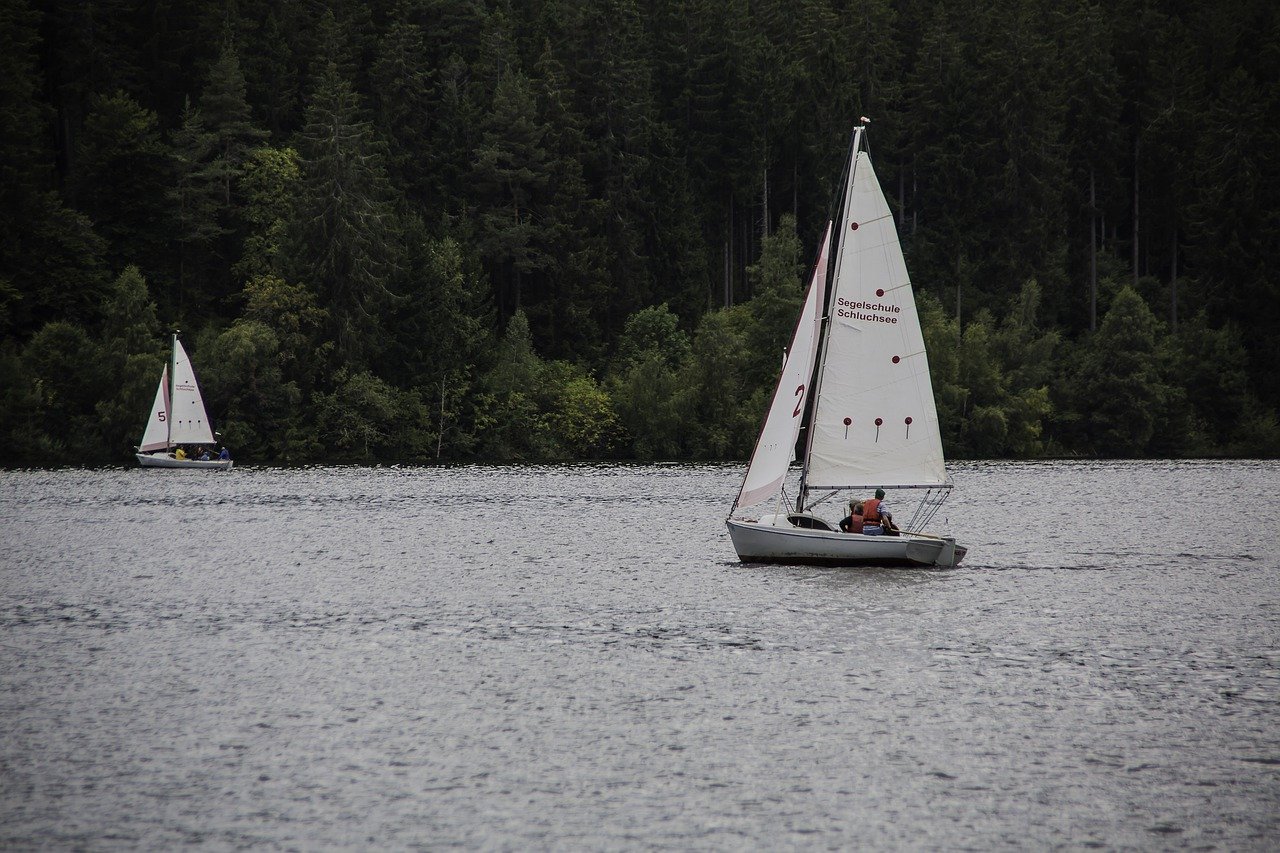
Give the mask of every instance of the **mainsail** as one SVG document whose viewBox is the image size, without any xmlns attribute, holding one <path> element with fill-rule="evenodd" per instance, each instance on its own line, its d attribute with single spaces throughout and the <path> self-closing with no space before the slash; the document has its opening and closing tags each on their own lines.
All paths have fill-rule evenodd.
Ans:
<svg viewBox="0 0 1280 853">
<path fill-rule="evenodd" d="M 858 151 L 855 137 L 855 156 L 849 173 L 834 272 L 827 336 L 819 368 L 818 397 L 809 440 L 806 489 L 829 489 L 874 486 L 939 486 L 948 483 L 926 352 L 912 290 L 891 213 L 866 152 Z"/>
<path fill-rule="evenodd" d="M 736 504 L 741 507 L 751 506 L 773 497 L 781 486 L 792 458 L 811 383 L 825 299 L 831 224 L 827 225 L 815 269 L 779 381 Z"/>
</svg>

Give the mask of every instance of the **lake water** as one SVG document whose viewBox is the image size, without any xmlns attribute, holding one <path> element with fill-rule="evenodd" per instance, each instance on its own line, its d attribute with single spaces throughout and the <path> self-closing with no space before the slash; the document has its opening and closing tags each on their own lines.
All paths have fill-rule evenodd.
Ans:
<svg viewBox="0 0 1280 853">
<path fill-rule="evenodd" d="M 722 521 L 741 479 L 741 466 L 626 466 L 244 469 L 226 473 L 128 470 L 0 471 L 0 847 L 23 849 L 530 849 L 1015 849 L 1082 848 L 1273 850 L 1280 844 L 1280 470 L 1277 462 L 1053 462 L 955 464 L 956 491 L 931 528 L 955 532 L 971 553 L 955 570 L 778 568 L 737 563 Z"/>
</svg>

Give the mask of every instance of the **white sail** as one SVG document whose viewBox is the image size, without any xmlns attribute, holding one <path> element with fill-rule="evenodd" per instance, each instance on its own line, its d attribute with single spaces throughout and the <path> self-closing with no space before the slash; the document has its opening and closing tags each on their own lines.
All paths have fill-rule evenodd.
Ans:
<svg viewBox="0 0 1280 853">
<path fill-rule="evenodd" d="M 174 379 L 170 411 L 171 423 L 170 444 L 214 444 L 214 438 L 191 362 L 181 343 L 175 337 L 174 344 Z"/>
<path fill-rule="evenodd" d="M 866 152 L 857 152 L 849 176 L 835 266 L 827 339 L 820 368 L 819 393 L 809 447 L 807 487 L 811 489 L 874 486 L 925 486 L 946 484 L 947 478 L 927 358 L 910 282 L 891 213 Z"/>
<path fill-rule="evenodd" d="M 813 375 L 825 296 L 831 227 L 830 222 L 824 234 L 817 263 L 778 384 L 738 498 L 738 506 L 751 506 L 773 497 L 781 486 L 792 458 Z"/>
<path fill-rule="evenodd" d="M 149 417 L 138 449 L 142 452 L 150 452 L 167 449 L 168 443 L 169 390 L 168 369 L 167 364 L 163 371 Z"/>
</svg>

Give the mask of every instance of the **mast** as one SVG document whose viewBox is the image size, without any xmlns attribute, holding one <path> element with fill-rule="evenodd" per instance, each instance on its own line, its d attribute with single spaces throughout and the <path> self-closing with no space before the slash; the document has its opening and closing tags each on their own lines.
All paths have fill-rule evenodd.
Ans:
<svg viewBox="0 0 1280 853">
<path fill-rule="evenodd" d="M 169 385 L 165 416 L 167 428 L 167 435 L 166 442 L 170 450 L 173 446 L 172 437 L 172 403 L 175 391 L 177 338 L 179 330 L 175 330 L 172 336 L 169 376 Z"/>
<path fill-rule="evenodd" d="M 854 130 L 850 150 L 842 175 L 839 203 L 832 219 L 836 225 L 832 228 L 830 252 L 832 257 L 827 273 L 828 278 L 827 299 L 831 299 L 835 290 L 834 285 L 839 276 L 840 258 L 839 247 L 848 197 L 855 175 L 857 156 L 865 126 L 870 120 L 863 116 Z M 807 497 L 807 485 L 813 436 L 812 419 L 816 412 L 821 393 L 821 385 L 830 337 L 827 333 L 830 325 L 830 312 L 828 304 L 824 309 L 821 351 L 815 367 L 814 389 L 809 406 L 811 424 L 806 433 L 802 469 L 797 498 L 796 512 L 803 512 Z"/>
</svg>

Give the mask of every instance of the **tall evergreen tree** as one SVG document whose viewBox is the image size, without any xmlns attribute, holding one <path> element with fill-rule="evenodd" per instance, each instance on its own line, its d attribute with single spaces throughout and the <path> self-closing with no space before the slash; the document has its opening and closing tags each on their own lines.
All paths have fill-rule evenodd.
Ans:
<svg viewBox="0 0 1280 853">
<path fill-rule="evenodd" d="M 329 309 L 339 356 L 355 365 L 364 365 L 381 347 L 379 332 L 384 312 L 396 301 L 388 283 L 399 260 L 399 236 L 384 165 L 385 147 L 376 137 L 369 121 L 363 117 L 359 96 L 341 75 L 335 62 L 325 64 L 307 109 L 307 122 L 297 138 L 303 176 L 290 249 L 297 279 L 311 283 Z"/>
<path fill-rule="evenodd" d="M 480 146 L 476 149 L 473 169 L 476 205 L 479 218 L 479 248 L 491 272 L 500 312 L 510 314 L 522 309 L 525 300 L 524 285 L 531 274 L 545 270 L 549 262 L 545 249 L 546 238 L 534 210 L 549 181 L 546 150 L 543 146 L 547 128 L 538 121 L 536 102 L 528 79 L 518 71 L 500 78 L 493 96 L 493 105 Z"/>
<path fill-rule="evenodd" d="M 214 247 L 225 231 L 218 218 L 222 193 L 218 171 L 209 163 L 217 140 L 207 131 L 199 111 L 192 107 L 188 99 L 183 113 L 181 126 L 172 134 L 173 184 L 169 187 L 168 198 L 173 210 L 174 241 L 177 245 L 177 315 L 184 316 L 189 296 L 198 310 L 203 311 L 207 305 L 208 294 L 203 285 Z M 190 284 L 193 279 L 197 284 L 193 293 Z"/>
<path fill-rule="evenodd" d="M 377 57 L 371 70 L 376 126 L 389 146 L 388 169 L 409 200 L 421 206 L 428 203 L 432 194 L 431 177 L 422 165 L 423 154 L 428 150 L 432 110 L 431 95 L 432 73 L 424 48 L 425 35 L 422 29 L 402 10 L 395 18 L 380 43 Z"/>
<path fill-rule="evenodd" d="M 120 90 L 110 95 L 94 96 L 81 139 L 82 145 L 72 183 L 76 203 L 93 221 L 98 231 L 108 242 L 110 263 L 119 269 L 134 262 L 150 277 L 166 278 L 172 267 L 168 252 L 166 188 L 169 184 L 169 150 L 160 138 L 157 115 Z"/>
<path fill-rule="evenodd" d="M 0 5 L 0 265 L 0 336 L 16 333 L 24 340 L 44 323 L 57 319 L 87 321 L 94 316 L 105 293 L 106 276 L 101 262 L 104 246 L 84 216 L 68 208 L 54 190 L 54 153 L 50 145 L 52 110 L 42 99 L 43 80 L 37 65 L 39 16 L 22 0 L 5 0 Z"/>
</svg>

